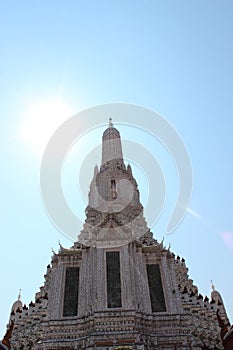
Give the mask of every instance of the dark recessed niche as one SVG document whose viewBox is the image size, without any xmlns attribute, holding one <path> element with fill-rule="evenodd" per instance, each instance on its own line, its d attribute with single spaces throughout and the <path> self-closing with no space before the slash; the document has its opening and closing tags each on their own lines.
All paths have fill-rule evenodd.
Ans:
<svg viewBox="0 0 233 350">
<path fill-rule="evenodd" d="M 148 280 L 150 295 L 152 312 L 162 312 L 166 311 L 166 307 L 165 302 L 163 290 L 161 276 L 159 264 L 147 264 L 147 272 Z"/>
<path fill-rule="evenodd" d="M 64 300 L 63 311 L 63 315 L 64 317 L 73 316 L 77 316 L 78 308 L 78 300 L 79 280 L 79 267 L 67 267 L 66 270 L 65 285 Z"/>
<path fill-rule="evenodd" d="M 122 306 L 121 297 L 121 286 L 120 265 L 120 255 L 118 251 L 113 251 L 115 252 L 106 252 L 106 259 L 107 281 L 107 302 L 108 308 L 118 308 Z"/>
</svg>

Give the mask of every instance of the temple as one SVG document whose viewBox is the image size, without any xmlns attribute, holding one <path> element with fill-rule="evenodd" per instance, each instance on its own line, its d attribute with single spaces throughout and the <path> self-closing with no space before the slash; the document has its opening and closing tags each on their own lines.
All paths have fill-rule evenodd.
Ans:
<svg viewBox="0 0 233 350">
<path fill-rule="evenodd" d="M 86 219 L 76 242 L 68 249 L 60 245 L 59 251 L 52 256 L 51 264 L 47 266 L 44 284 L 36 294 L 34 300 L 28 305 L 23 305 L 20 296 L 12 307 L 6 334 L 2 342 L 0 349 L 70 350 L 83 349 L 136 349 L 181 350 L 224 349 L 224 341 L 230 338 L 229 322 L 221 295 L 214 286 L 210 298 L 202 296 L 189 277 L 185 261 L 155 239 L 145 220 L 138 187 L 130 166 L 124 163 L 120 134 L 110 119 L 109 127 L 103 132 L 102 147 L 102 161 L 99 168 L 95 166 L 93 179 L 90 185 L 89 200 L 86 210 Z"/>
</svg>

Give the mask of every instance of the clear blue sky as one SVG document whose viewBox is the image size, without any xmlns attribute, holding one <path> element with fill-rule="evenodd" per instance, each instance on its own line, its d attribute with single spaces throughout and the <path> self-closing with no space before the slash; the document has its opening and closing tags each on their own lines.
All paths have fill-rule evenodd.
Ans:
<svg viewBox="0 0 233 350">
<path fill-rule="evenodd" d="M 1 198 L 0 211 L 1 218 L 0 295 L 0 334 L 4 333 L 11 306 L 22 287 L 22 301 L 28 304 L 43 283 L 43 276 L 51 256 L 51 246 L 57 251 L 59 239 L 66 247 L 72 245 L 52 225 L 44 210 L 40 196 L 39 177 L 42 141 L 46 144 L 47 131 L 52 133 L 63 119 L 87 107 L 110 102 L 129 102 L 147 107 L 159 112 L 173 125 L 182 137 L 191 157 L 194 175 L 193 195 L 190 207 L 197 215 L 187 214 L 183 222 L 173 234 L 165 237 L 165 243 L 171 242 L 173 251 L 185 258 L 192 278 L 202 294 L 210 295 L 210 279 L 214 281 L 216 287 L 222 294 L 229 317 L 233 323 L 232 289 L 233 231 L 233 160 L 233 1 L 202 0 L 118 1 L 21 1 L 2 2 L 0 18 L 0 74 L 1 78 L 0 91 Z M 165 233 L 153 227 L 154 234 L 160 241 Z M 84 212 L 84 205 L 80 202 L 80 211 Z M 127 139 L 127 130 L 121 130 Z"/>
</svg>

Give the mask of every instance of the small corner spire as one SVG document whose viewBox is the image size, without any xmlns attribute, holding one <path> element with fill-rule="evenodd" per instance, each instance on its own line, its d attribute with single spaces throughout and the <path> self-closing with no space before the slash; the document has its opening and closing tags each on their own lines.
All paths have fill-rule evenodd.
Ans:
<svg viewBox="0 0 233 350">
<path fill-rule="evenodd" d="M 213 291 L 215 291 L 215 287 L 212 280 L 211 281 L 211 286 Z"/>
<path fill-rule="evenodd" d="M 109 127 L 113 127 L 112 118 L 110 116 L 109 121 Z"/>
</svg>

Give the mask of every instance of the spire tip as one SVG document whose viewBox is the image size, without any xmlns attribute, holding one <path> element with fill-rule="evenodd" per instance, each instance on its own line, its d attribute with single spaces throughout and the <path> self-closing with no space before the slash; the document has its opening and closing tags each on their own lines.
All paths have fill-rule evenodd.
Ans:
<svg viewBox="0 0 233 350">
<path fill-rule="evenodd" d="M 113 127 L 112 118 L 110 116 L 109 121 L 109 127 Z"/>
<path fill-rule="evenodd" d="M 215 291 L 215 287 L 212 280 L 211 281 L 212 290 Z"/>
</svg>

